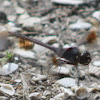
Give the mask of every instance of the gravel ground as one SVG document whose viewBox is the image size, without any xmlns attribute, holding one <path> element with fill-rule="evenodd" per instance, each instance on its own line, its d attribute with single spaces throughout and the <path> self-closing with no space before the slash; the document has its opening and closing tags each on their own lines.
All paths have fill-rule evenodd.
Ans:
<svg viewBox="0 0 100 100">
<path fill-rule="evenodd" d="M 100 100 L 100 47 L 99 49 L 100 41 L 100 31 L 99 27 L 100 21 L 100 7 L 99 9 L 100 2 L 96 3 L 95 2 L 91 2 L 87 4 L 79 5 L 62 5 L 54 4 L 49 0 L 0 0 L 0 30 L 1 28 L 0 37 L 0 42 L 6 40 L 2 40 L 3 35 L 9 32 L 17 32 L 41 41 L 47 44 L 51 45 L 55 47 L 69 47 L 76 46 L 82 51 L 87 50 L 90 52 L 92 60 L 88 66 L 84 66 L 80 64 L 78 66 L 80 72 L 79 85 L 78 87 L 77 82 L 77 73 L 74 65 L 69 65 L 64 63 L 62 64 L 57 62 L 60 58 L 50 50 L 46 49 L 41 46 L 26 41 L 26 42 L 10 34 L 7 38 L 7 45 L 4 45 L 5 50 L 2 50 L 0 56 L 0 66 L 1 70 L 0 75 L 0 100 L 80 100 L 81 97 L 84 100 Z M 9 63 L 13 63 L 17 66 L 13 65 L 9 67 L 7 64 L 8 68 L 3 69 L 4 65 Z M 67 81 L 61 81 L 61 84 L 57 83 L 61 79 L 65 79 L 67 78 Z M 5 13 L 7 17 L 1 17 L 3 16 L 1 12 Z M 85 89 L 78 91 L 80 87 L 86 88 Z M 9 68 L 14 71 L 9 72 Z M 6 30 L 6 33 L 5 33 L 1 30 Z M 1 46 L 0 49 L 3 47 L 0 43 Z M 74 79 L 76 83 L 74 85 Z M 77 95 L 77 91 L 79 92 Z M 7 69 L 7 74 L 6 72 Z"/>
</svg>

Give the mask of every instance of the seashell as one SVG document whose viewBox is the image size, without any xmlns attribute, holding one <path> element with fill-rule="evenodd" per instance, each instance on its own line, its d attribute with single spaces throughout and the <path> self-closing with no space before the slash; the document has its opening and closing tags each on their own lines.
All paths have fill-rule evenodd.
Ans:
<svg viewBox="0 0 100 100">
<path fill-rule="evenodd" d="M 99 77 L 100 75 L 100 68 L 99 67 L 91 66 L 89 68 L 89 74 L 95 76 Z"/>
<path fill-rule="evenodd" d="M 74 96 L 74 94 L 71 89 L 62 87 L 60 87 L 60 90 L 65 93 L 66 93 L 70 96 Z"/>
<path fill-rule="evenodd" d="M 18 64 L 12 63 L 8 63 L 6 64 L 1 68 L 0 69 L 0 74 L 3 75 L 7 75 L 13 72 L 18 69 L 19 65 L 18 67 Z"/>
<path fill-rule="evenodd" d="M 100 66 L 100 61 L 94 61 L 93 64 L 95 66 Z"/>
<path fill-rule="evenodd" d="M 29 94 L 29 96 L 32 100 L 35 99 L 41 99 L 42 94 L 39 92 L 36 92 Z"/>
<path fill-rule="evenodd" d="M 70 70 L 68 68 L 60 66 L 55 68 L 55 66 L 52 66 L 52 69 L 50 70 L 52 74 L 62 74 L 70 76 Z"/>
<path fill-rule="evenodd" d="M 64 99 L 65 93 L 60 93 L 56 95 L 53 99 L 56 100 L 60 100 L 58 99 L 63 100 Z"/>
<path fill-rule="evenodd" d="M 77 86 L 76 80 L 72 78 L 63 78 L 61 79 L 56 81 L 55 83 L 60 85 L 64 87 L 72 87 Z"/>
<path fill-rule="evenodd" d="M 38 74 L 31 79 L 34 81 L 43 81 L 47 79 L 47 76 Z"/>
<path fill-rule="evenodd" d="M 31 51 L 27 51 L 23 49 L 16 48 L 14 49 L 14 53 L 15 53 L 23 57 L 28 58 L 35 58 L 35 54 Z"/>
<path fill-rule="evenodd" d="M 68 28 L 73 29 L 87 29 L 91 28 L 92 25 L 91 24 L 80 19 L 75 23 L 68 26 L 70 27 Z"/>
<path fill-rule="evenodd" d="M 100 21 L 100 11 L 96 11 L 91 15 L 99 21 Z"/>
<path fill-rule="evenodd" d="M 51 0 L 53 3 L 58 3 L 58 4 L 69 4 L 69 5 L 78 5 L 78 4 L 84 4 L 84 3 L 87 3 L 87 1 L 84 1 L 84 0 L 72 0 L 70 1 L 70 0 Z M 92 0 L 89 0 L 92 1 Z M 93 1 L 95 1 L 93 0 Z"/>
<path fill-rule="evenodd" d="M 11 95 L 11 96 L 15 94 L 15 91 L 12 85 L 8 84 L 0 83 L 0 87 L 1 85 L 0 90 L 0 91 L 5 94 Z"/>
<path fill-rule="evenodd" d="M 86 87 L 80 86 L 81 87 L 75 88 L 75 94 L 78 99 L 84 99 L 88 97 L 89 95 L 89 93 Z"/>
<path fill-rule="evenodd" d="M 43 96 L 48 96 L 52 94 L 50 90 L 47 90 L 43 92 Z"/>
</svg>

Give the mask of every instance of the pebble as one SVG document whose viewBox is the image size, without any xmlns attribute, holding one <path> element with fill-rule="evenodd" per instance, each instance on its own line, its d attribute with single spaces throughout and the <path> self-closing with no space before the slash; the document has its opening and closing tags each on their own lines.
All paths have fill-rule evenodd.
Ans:
<svg viewBox="0 0 100 100">
<path fill-rule="evenodd" d="M 3 94 L 7 94 L 11 96 L 15 94 L 15 89 L 14 91 L 13 85 L 8 84 L 0 83 L 0 87 L 1 85 L 0 90 Z"/>
<path fill-rule="evenodd" d="M 72 29 L 88 29 L 92 27 L 92 25 L 91 24 L 80 19 L 76 22 L 77 23 L 71 24 L 70 23 L 69 28 Z"/>
<path fill-rule="evenodd" d="M 93 64 L 95 66 L 100 66 L 100 61 L 94 61 Z"/>
<path fill-rule="evenodd" d="M 15 48 L 14 51 L 14 53 L 26 58 L 35 58 L 35 54 L 31 51 L 28 51 L 27 49 L 27 51 L 23 49 Z"/>
<path fill-rule="evenodd" d="M 60 85 L 64 87 L 68 87 L 66 88 L 70 87 L 77 86 L 76 80 L 73 78 L 63 78 L 58 80 L 55 82 L 55 83 Z"/>
<path fill-rule="evenodd" d="M 17 70 L 19 66 L 17 65 L 19 64 L 12 63 L 8 63 L 6 64 L 1 68 L 0 69 L 0 75 L 8 75 L 13 72 Z"/>
</svg>

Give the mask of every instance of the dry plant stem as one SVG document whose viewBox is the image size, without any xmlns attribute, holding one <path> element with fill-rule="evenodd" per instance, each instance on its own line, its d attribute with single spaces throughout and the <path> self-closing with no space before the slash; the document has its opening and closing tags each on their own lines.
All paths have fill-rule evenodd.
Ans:
<svg viewBox="0 0 100 100">
<path fill-rule="evenodd" d="M 39 45 L 47 48 L 51 50 L 56 53 L 59 57 L 63 56 L 61 55 L 67 50 L 62 48 L 57 48 L 44 43 L 38 40 L 34 39 L 30 37 L 25 36 L 25 35 L 14 32 L 9 32 L 9 34 L 14 35 L 18 37 L 29 41 L 35 43 Z"/>
<path fill-rule="evenodd" d="M 26 99 L 27 100 L 31 100 L 29 97 L 29 89 L 24 75 L 22 74 L 20 74 L 23 86 L 23 99 L 25 100 Z M 24 97 L 25 97 L 26 98 L 24 98 Z"/>
<path fill-rule="evenodd" d="M 77 83 L 79 87 L 79 78 L 80 76 L 79 72 L 78 65 L 75 66 L 77 73 Z"/>
</svg>

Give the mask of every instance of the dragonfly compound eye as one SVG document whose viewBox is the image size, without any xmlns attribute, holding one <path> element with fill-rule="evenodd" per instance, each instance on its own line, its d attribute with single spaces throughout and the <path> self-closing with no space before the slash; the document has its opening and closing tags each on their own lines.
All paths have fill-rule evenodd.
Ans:
<svg viewBox="0 0 100 100">
<path fill-rule="evenodd" d="M 88 65 L 89 64 L 91 60 L 91 56 L 89 52 L 87 51 L 86 51 L 80 55 L 79 58 L 79 63 L 83 65 Z"/>
</svg>

